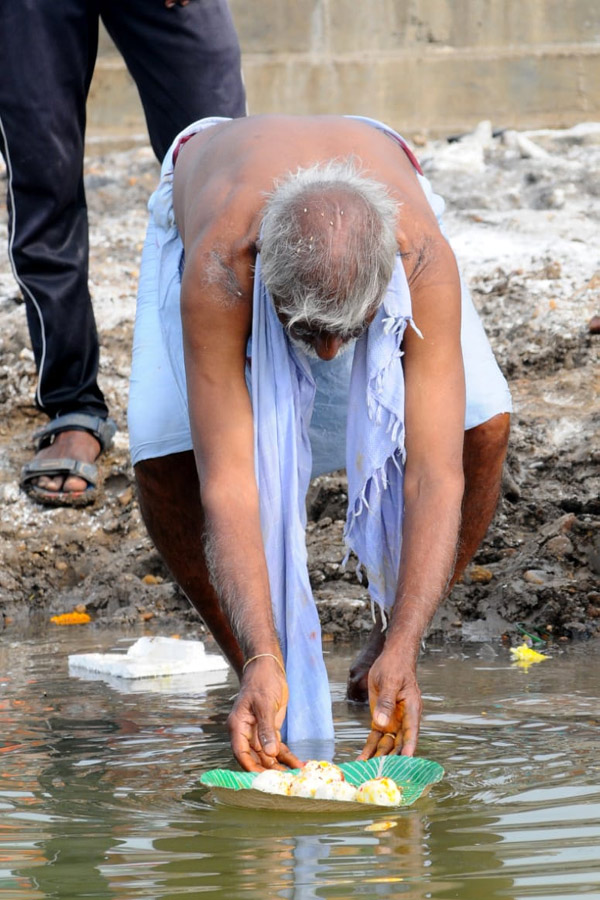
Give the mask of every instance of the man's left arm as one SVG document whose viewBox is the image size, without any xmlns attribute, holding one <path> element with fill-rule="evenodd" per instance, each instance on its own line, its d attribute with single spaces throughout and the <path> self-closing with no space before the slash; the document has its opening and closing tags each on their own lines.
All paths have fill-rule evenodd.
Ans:
<svg viewBox="0 0 600 900">
<path fill-rule="evenodd" d="M 460 341 L 460 281 L 453 252 L 441 235 L 432 240 L 430 261 L 411 287 L 413 320 L 423 335 L 422 340 L 409 325 L 405 332 L 404 346 L 406 462 L 404 481 L 404 508 L 402 546 L 397 592 L 386 635 L 384 649 L 371 668 L 369 676 L 369 698 L 372 714 L 372 729 L 360 759 L 391 752 L 413 755 L 416 748 L 422 706 L 416 671 L 421 640 L 444 594 L 454 566 L 460 522 L 461 505 L 464 485 L 462 459 L 465 399 L 464 374 Z"/>
</svg>

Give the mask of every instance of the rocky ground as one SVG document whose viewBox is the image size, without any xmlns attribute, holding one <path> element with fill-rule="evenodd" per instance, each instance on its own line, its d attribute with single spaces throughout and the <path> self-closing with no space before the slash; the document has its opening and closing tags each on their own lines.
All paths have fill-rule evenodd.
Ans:
<svg viewBox="0 0 600 900">
<path fill-rule="evenodd" d="M 600 636 L 600 443 L 598 437 L 600 414 L 599 336 L 589 324 L 600 311 L 600 124 L 583 124 L 568 131 L 496 132 L 483 122 L 473 134 L 435 143 L 413 134 L 413 143 L 434 186 L 447 199 L 446 225 L 501 365 L 513 389 L 515 409 L 503 494 L 493 525 L 473 564 L 434 619 L 429 638 L 478 641 L 518 632 L 517 624 L 556 640 Z M 33 405 L 35 374 L 25 322 L 25 311 L 6 256 L 0 256 L 0 308 L 3 323 L 0 350 L 0 626 L 9 637 L 46 624 L 50 616 L 84 605 L 94 621 L 117 628 L 142 627 L 153 631 L 198 630 L 198 620 L 152 548 L 140 518 L 128 456 L 125 412 L 138 263 L 145 229 L 145 203 L 156 182 L 157 165 L 142 139 L 123 149 L 106 141 L 88 146 L 85 171 L 90 214 L 91 286 L 102 343 L 101 382 L 120 429 L 113 449 L 103 458 L 104 490 L 95 506 L 83 510 L 42 508 L 18 491 L 19 468 L 31 455 L 31 433 L 45 421 Z M 342 638 L 370 628 L 372 619 L 365 588 L 351 570 L 341 571 L 345 481 L 342 475 L 318 478 L 310 490 L 308 540 L 311 579 L 326 638 Z M 6 210 L 0 212 L 0 247 L 7 244 Z"/>
</svg>

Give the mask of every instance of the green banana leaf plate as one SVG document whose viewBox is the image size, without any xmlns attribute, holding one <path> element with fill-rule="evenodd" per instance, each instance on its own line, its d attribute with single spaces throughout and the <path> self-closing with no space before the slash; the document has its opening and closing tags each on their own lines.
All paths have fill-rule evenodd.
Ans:
<svg viewBox="0 0 600 900">
<path fill-rule="evenodd" d="M 251 789 L 256 773 L 219 769 L 213 769 L 202 774 L 200 781 L 216 799 L 228 805 L 244 808 L 305 812 L 361 812 L 367 814 L 376 810 L 390 813 L 397 809 L 409 806 L 426 793 L 432 785 L 442 779 L 444 771 L 440 764 L 423 758 L 391 755 L 363 761 L 346 762 L 339 764 L 347 781 L 356 787 L 370 779 L 383 776 L 392 778 L 402 790 L 402 799 L 399 806 L 381 806 L 350 801 L 326 800 L 279 795 Z M 299 769 L 292 769 L 293 774 Z"/>
</svg>

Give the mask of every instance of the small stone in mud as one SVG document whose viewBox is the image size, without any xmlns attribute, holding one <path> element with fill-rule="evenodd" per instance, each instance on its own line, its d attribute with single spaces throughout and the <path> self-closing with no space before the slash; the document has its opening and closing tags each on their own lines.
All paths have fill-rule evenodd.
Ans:
<svg viewBox="0 0 600 900">
<path fill-rule="evenodd" d="M 596 315 L 591 318 L 589 325 L 589 332 L 592 334 L 600 334 L 600 315 Z"/>
<path fill-rule="evenodd" d="M 315 587 L 321 584 L 326 581 L 326 577 L 323 571 L 318 569 L 316 569 L 309 572 L 309 578 L 311 586 Z"/>
<path fill-rule="evenodd" d="M 578 518 L 572 513 L 568 513 L 541 527 L 539 532 L 542 537 L 549 537 L 557 535 L 572 529 Z"/>
<path fill-rule="evenodd" d="M 485 584 L 490 582 L 493 577 L 493 573 L 488 569 L 479 565 L 473 565 L 468 569 L 467 574 L 468 578 L 471 583 L 480 583 Z"/>
<path fill-rule="evenodd" d="M 560 558 L 569 555 L 573 552 L 573 545 L 570 539 L 565 534 L 560 534 L 548 540 L 545 546 L 546 552 L 553 557 Z"/>
<path fill-rule="evenodd" d="M 121 506 L 127 506 L 132 502 L 133 498 L 133 490 L 131 486 L 130 486 L 117 496 L 118 501 Z"/>
<path fill-rule="evenodd" d="M 547 579 L 546 573 L 540 570 L 535 570 L 531 569 L 524 572 L 523 579 L 530 584 L 534 584 L 541 585 L 546 583 Z"/>
<path fill-rule="evenodd" d="M 505 466 L 502 476 L 502 493 L 511 503 L 515 503 L 521 498 L 521 490 L 507 466 Z"/>
<path fill-rule="evenodd" d="M 151 585 L 157 585 L 163 583 L 163 579 L 159 576 L 151 574 L 147 574 L 141 579 L 144 584 Z"/>
<path fill-rule="evenodd" d="M 562 272 L 562 268 L 559 261 L 555 260 L 547 262 L 543 269 L 537 274 L 539 278 L 543 278 L 549 280 L 556 280 L 561 278 Z"/>
</svg>

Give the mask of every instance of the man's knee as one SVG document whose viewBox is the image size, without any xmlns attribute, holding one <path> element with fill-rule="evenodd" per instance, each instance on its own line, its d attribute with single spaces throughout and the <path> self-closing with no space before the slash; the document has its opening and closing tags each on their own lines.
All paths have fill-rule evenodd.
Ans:
<svg viewBox="0 0 600 900">
<path fill-rule="evenodd" d="M 465 432 L 463 454 L 463 466 L 467 480 L 478 479 L 500 479 L 503 465 L 508 445 L 510 426 L 510 413 L 501 413 Z"/>
<path fill-rule="evenodd" d="M 510 413 L 501 413 L 465 432 L 465 451 L 484 453 L 494 455 L 501 454 L 503 458 L 507 447 L 510 429 Z"/>
<path fill-rule="evenodd" d="M 145 501 L 172 499 L 176 502 L 180 502 L 182 494 L 187 497 L 192 497 L 199 493 L 196 489 L 198 480 L 193 451 L 187 451 L 160 457 L 149 458 L 139 461 L 134 467 L 135 478 L 139 492 Z"/>
</svg>

